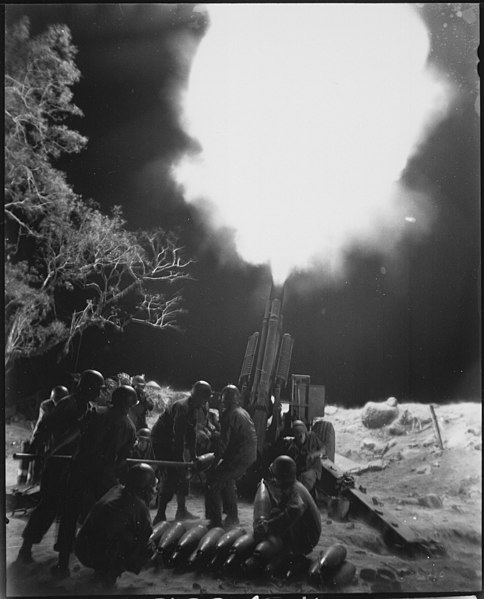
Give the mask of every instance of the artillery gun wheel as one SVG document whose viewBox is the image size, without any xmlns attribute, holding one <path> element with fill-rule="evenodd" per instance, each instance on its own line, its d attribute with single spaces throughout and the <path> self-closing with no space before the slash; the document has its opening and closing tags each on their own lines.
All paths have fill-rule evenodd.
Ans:
<svg viewBox="0 0 484 599">
<path fill-rule="evenodd" d="M 317 435 L 326 451 L 327 456 L 333 463 L 335 459 L 335 432 L 333 424 L 331 422 L 323 420 L 319 420 L 314 423 L 311 430 Z"/>
</svg>

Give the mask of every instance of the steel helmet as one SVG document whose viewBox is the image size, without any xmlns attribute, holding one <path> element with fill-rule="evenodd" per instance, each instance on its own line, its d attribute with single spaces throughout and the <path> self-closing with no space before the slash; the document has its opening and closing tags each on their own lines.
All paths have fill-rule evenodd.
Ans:
<svg viewBox="0 0 484 599">
<path fill-rule="evenodd" d="M 212 394 L 212 389 L 209 383 L 202 380 L 198 380 L 193 386 L 191 392 L 192 397 L 195 397 L 208 400 Z"/>
<path fill-rule="evenodd" d="M 69 393 L 68 389 L 64 386 L 59 386 L 54 387 L 51 392 L 50 399 L 56 404 L 62 399 L 68 395 Z"/>
<path fill-rule="evenodd" d="M 240 401 L 240 392 L 238 388 L 233 384 L 229 384 L 222 389 L 221 394 L 221 399 L 224 403 L 231 404 Z"/>
<path fill-rule="evenodd" d="M 137 394 L 133 387 L 126 385 L 121 385 L 114 390 L 111 396 L 111 401 L 114 406 L 132 407 L 138 403 L 138 399 Z"/>
<path fill-rule="evenodd" d="M 142 428 L 138 430 L 136 434 L 138 438 L 151 439 L 151 432 L 149 428 Z"/>
<path fill-rule="evenodd" d="M 281 483 L 290 483 L 295 482 L 296 478 L 296 464 L 294 460 L 290 457 L 286 455 L 281 455 L 276 458 L 270 467 L 270 471 L 275 478 Z"/>
<path fill-rule="evenodd" d="M 79 387 L 85 389 L 100 390 L 104 383 L 104 376 L 98 371 L 89 369 L 82 372 L 80 376 L 79 383 Z"/>
<path fill-rule="evenodd" d="M 294 431 L 297 429 L 303 429 L 306 433 L 307 431 L 307 427 L 305 423 L 301 420 L 296 420 L 292 422 L 292 430 Z"/>
<path fill-rule="evenodd" d="M 140 463 L 131 467 L 127 474 L 126 483 L 127 488 L 133 491 L 142 491 L 154 487 L 157 481 L 155 473 L 152 467 L 145 463 Z"/>
<path fill-rule="evenodd" d="M 132 377 L 132 381 L 131 382 L 133 386 L 137 385 L 138 386 L 145 386 L 146 384 L 145 377 L 142 373 L 141 375 L 136 375 Z"/>
</svg>

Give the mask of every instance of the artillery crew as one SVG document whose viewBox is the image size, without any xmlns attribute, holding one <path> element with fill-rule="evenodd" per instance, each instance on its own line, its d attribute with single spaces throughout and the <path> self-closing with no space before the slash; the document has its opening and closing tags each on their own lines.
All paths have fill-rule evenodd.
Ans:
<svg viewBox="0 0 484 599">
<path fill-rule="evenodd" d="M 256 460 L 257 454 L 257 437 L 254 424 L 248 413 L 240 405 L 241 396 L 238 388 L 233 385 L 227 385 L 222 391 L 221 396 L 222 412 L 220 420 L 221 426 L 220 438 L 215 453 L 215 462 L 213 468 L 207 472 L 207 478 L 205 498 L 205 515 L 212 527 L 219 527 L 223 524 L 228 527 L 239 524 L 237 501 L 236 482 Z M 222 524 L 222 504 L 227 515 L 225 520 Z"/>
<path fill-rule="evenodd" d="M 23 543 L 16 560 L 24 565 L 32 562 L 32 545 L 40 542 L 56 517 L 60 517 L 59 534 L 55 549 L 59 552 L 58 563 L 50 569 L 55 578 L 68 578 L 70 556 L 73 551 L 84 566 L 94 569 L 97 578 L 105 588 L 110 588 L 124 571 L 138 573 L 153 553 L 148 541 L 152 530 L 150 510 L 160 472 L 157 511 L 152 525 L 166 519 L 166 507 L 175 494 L 177 505 L 175 521 L 198 519 L 186 509 L 189 487 L 187 460 L 205 473 L 204 505 L 206 522 L 199 527 L 209 529 L 214 539 L 239 525 L 236 483 L 257 460 L 257 434 L 252 418 L 240 404 L 242 395 L 236 385 L 227 385 L 222 389 L 219 419 L 220 425 L 212 423 L 215 442 L 214 453 L 198 457 L 196 445 L 201 411 L 203 424 L 208 426 L 209 400 L 213 396 L 211 384 L 201 380 L 194 384 L 188 397 L 174 402 L 158 418 L 151 431 L 147 425 L 135 430 L 132 413 L 141 403 L 142 392 L 127 384 L 118 384 L 111 394 L 109 405 L 93 406 L 104 387 L 104 378 L 97 370 L 85 370 L 81 375 L 75 391 L 62 399 L 39 419 L 33 437 L 33 448 L 49 448 L 42 474 L 40 503 L 33 511 L 23 533 Z M 265 481 L 271 506 L 267 518 L 254 523 L 253 541 L 277 537 L 287 551 L 306 556 L 317 544 L 321 531 L 320 513 L 310 493 L 321 471 L 319 438 L 309 432 L 301 420 L 292 423 L 294 438 L 286 439 L 278 449 L 285 454 L 276 457 L 270 467 L 271 480 Z M 144 463 L 129 464 L 128 459 L 177 462 L 181 465 L 163 464 L 158 470 Z M 69 456 L 73 459 L 48 459 L 53 454 Z M 209 463 L 213 464 L 206 471 L 202 466 Z M 146 416 L 146 404 L 141 411 Z"/>
</svg>

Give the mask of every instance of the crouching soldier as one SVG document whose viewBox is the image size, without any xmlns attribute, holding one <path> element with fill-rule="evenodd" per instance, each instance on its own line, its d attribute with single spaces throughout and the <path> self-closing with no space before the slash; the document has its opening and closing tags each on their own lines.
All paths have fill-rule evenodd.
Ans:
<svg viewBox="0 0 484 599">
<path fill-rule="evenodd" d="M 270 473 L 273 478 L 265 482 L 268 489 L 271 506 L 271 510 L 268 517 L 259 521 L 254 524 L 254 537 L 258 540 L 263 540 L 271 536 L 280 537 L 286 553 L 305 555 L 309 554 L 318 543 L 321 532 L 321 520 L 320 513 L 312 497 L 304 485 L 296 480 L 296 465 L 293 459 L 285 455 L 276 458 L 270 467 Z"/>
<path fill-rule="evenodd" d="M 128 471 L 126 485 L 118 485 L 110 489 L 102 498 L 98 500 L 86 518 L 77 535 L 75 543 L 75 554 L 82 564 L 96 571 L 96 576 L 105 587 L 112 587 L 123 572 L 128 571 L 138 574 L 154 553 L 148 541 L 152 531 L 151 520 L 148 506 L 155 493 L 156 477 L 153 469 L 148 464 L 137 464 Z"/>
</svg>

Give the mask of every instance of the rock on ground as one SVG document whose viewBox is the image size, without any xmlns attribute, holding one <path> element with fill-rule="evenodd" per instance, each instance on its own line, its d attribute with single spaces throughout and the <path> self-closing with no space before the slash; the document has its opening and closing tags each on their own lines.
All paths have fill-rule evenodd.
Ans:
<svg viewBox="0 0 484 599">
<path fill-rule="evenodd" d="M 398 406 L 394 406 L 384 403 L 368 402 L 364 407 L 362 411 L 361 420 L 364 426 L 371 429 L 380 428 L 390 424 L 399 416 L 399 410 Z"/>
</svg>

